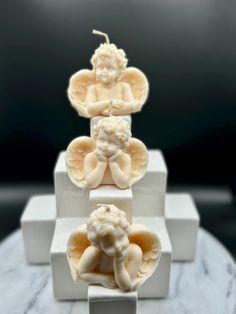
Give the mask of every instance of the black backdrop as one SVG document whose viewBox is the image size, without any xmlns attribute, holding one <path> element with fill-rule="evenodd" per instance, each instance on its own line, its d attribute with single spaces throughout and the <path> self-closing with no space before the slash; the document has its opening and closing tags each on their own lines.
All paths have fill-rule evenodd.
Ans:
<svg viewBox="0 0 236 314">
<path fill-rule="evenodd" d="M 82 68 L 90 67 L 89 60 L 94 50 L 100 43 L 102 38 L 91 34 L 93 28 L 109 33 L 112 42 L 126 51 L 129 61 L 129 65 L 139 67 L 147 76 L 150 83 L 150 96 L 142 112 L 133 116 L 133 135 L 144 141 L 149 148 L 160 148 L 164 152 L 170 172 L 169 182 L 208 182 L 217 184 L 234 182 L 236 153 L 235 147 L 236 123 L 236 2 L 231 0 L 176 0 L 98 0 L 12 0 L 0 2 L 0 143 L 1 150 L 0 181 L 51 181 L 53 168 L 58 152 L 64 149 L 75 136 L 89 134 L 89 121 L 79 117 L 70 105 L 66 95 L 68 80 L 73 73 Z"/>
</svg>

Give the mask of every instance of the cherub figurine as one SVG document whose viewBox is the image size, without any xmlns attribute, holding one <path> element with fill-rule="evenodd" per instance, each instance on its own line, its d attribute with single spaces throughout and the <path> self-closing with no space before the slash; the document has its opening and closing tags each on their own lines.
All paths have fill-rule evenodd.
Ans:
<svg viewBox="0 0 236 314">
<path fill-rule="evenodd" d="M 92 70 L 80 70 L 71 77 L 68 90 L 68 96 L 72 105 L 78 112 L 81 116 L 88 117 L 96 116 L 123 115 L 127 115 L 135 112 L 140 111 L 148 96 L 149 86 L 146 76 L 139 70 L 133 67 L 126 68 L 127 61 L 125 53 L 122 49 L 118 49 L 113 43 L 111 45 L 107 34 L 96 31 L 92 32 L 96 34 L 105 36 L 106 39 L 106 43 L 102 44 L 96 49 L 91 61 L 93 68 Z"/>
<path fill-rule="evenodd" d="M 113 184 L 122 189 L 127 188 L 142 178 L 145 173 L 148 161 L 148 154 L 145 146 L 139 139 L 131 138 L 131 134 L 128 122 L 119 117 L 108 117 L 100 120 L 92 132 L 92 138 L 84 136 L 74 139 L 69 145 L 66 152 L 66 163 L 68 175 L 73 183 L 79 187 L 92 189 L 97 187 L 101 184 Z"/>
<path fill-rule="evenodd" d="M 141 224 L 137 224 L 129 225 L 126 214 L 115 206 L 106 204 L 107 205 L 99 205 L 100 207 L 92 213 L 87 223 L 78 227 L 76 231 L 72 233 L 68 240 L 67 251 L 67 259 L 70 267 L 73 280 L 76 282 L 80 279 L 90 284 L 95 284 L 102 285 L 107 288 L 114 288 L 118 287 L 124 291 L 131 291 L 137 289 L 155 270 L 159 262 L 161 253 L 161 244 L 157 235 L 145 226 Z"/>
</svg>

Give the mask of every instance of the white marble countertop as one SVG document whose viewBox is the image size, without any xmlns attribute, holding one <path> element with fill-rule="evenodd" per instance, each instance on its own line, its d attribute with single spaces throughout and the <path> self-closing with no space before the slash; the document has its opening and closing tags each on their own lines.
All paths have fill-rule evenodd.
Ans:
<svg viewBox="0 0 236 314">
<path fill-rule="evenodd" d="M 214 237 L 204 230 L 200 229 L 198 243 L 198 248 L 196 261 L 192 263 L 173 263 L 172 266 L 169 297 L 167 299 L 151 300 L 139 300 L 139 314 L 151 313 L 162 314 L 236 314 L 236 265 L 229 253 Z M 84 314 L 88 313 L 87 301 L 68 302 L 56 301 L 53 296 L 52 287 L 50 265 L 31 266 L 26 264 L 24 253 L 22 236 L 21 231 L 18 230 L 3 241 L 0 245 L 0 313 L 3 314 L 67 314 Z"/>
</svg>

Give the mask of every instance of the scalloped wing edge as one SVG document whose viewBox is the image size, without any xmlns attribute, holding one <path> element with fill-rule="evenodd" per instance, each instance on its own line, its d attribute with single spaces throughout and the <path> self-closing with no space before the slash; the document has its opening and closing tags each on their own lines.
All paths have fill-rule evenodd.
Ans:
<svg viewBox="0 0 236 314">
<path fill-rule="evenodd" d="M 69 81 L 69 85 L 67 90 L 67 94 L 70 101 L 71 105 L 75 108 L 79 115 L 88 118 L 92 116 L 88 113 L 85 102 L 85 98 L 87 93 L 87 91 L 90 85 L 95 84 L 94 73 L 93 75 L 93 70 L 86 69 L 82 69 L 72 75 Z"/>
<path fill-rule="evenodd" d="M 121 81 L 123 80 L 131 86 L 131 88 L 134 98 L 136 101 L 135 108 L 134 112 L 137 112 L 141 110 L 148 97 L 149 93 L 149 84 L 148 80 L 146 76 L 142 71 L 135 67 L 130 67 L 126 68 L 123 74 Z"/>
<path fill-rule="evenodd" d="M 160 260 L 162 247 L 161 246 L 161 242 L 157 234 L 146 226 L 142 224 L 134 224 L 129 227 L 128 235 L 130 242 L 139 245 L 142 250 L 143 254 L 143 261 L 140 267 L 136 281 L 135 288 L 137 288 L 151 276 L 154 272 L 158 265 Z M 144 239 L 148 244 L 146 250 L 144 247 Z"/>
<path fill-rule="evenodd" d="M 131 181 L 130 186 L 131 186 L 138 181 L 145 175 L 148 164 L 148 152 L 146 147 L 144 143 L 138 139 L 136 138 L 131 138 L 129 142 L 129 146 L 123 151 L 129 155 L 130 155 L 132 163 L 132 168 Z"/>
<path fill-rule="evenodd" d="M 80 136 L 71 141 L 66 150 L 65 162 L 68 175 L 73 184 L 81 188 L 86 188 L 86 181 L 84 177 L 83 170 L 83 164 L 85 156 L 90 152 L 91 152 L 95 149 L 96 145 L 95 141 L 91 138 L 86 136 Z M 74 170 L 77 169 L 78 173 L 75 177 Z M 76 155 L 75 159 L 74 157 L 75 153 Z"/>
<path fill-rule="evenodd" d="M 82 224 L 70 235 L 67 244 L 67 248 L 66 255 L 67 259 L 70 269 L 72 277 L 75 282 L 79 280 L 79 273 L 78 273 L 76 265 L 78 264 L 81 257 L 86 248 L 91 245 L 91 244 L 87 237 L 87 229 L 86 224 Z M 80 246 L 76 245 L 76 244 L 80 243 L 81 245 Z M 72 251 L 75 250 L 75 252 Z M 75 254 L 76 256 L 73 255 Z"/>
</svg>

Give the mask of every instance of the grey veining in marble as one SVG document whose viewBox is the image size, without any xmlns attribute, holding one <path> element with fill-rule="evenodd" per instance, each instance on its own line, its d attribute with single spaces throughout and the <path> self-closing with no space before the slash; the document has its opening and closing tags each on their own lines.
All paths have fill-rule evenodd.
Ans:
<svg viewBox="0 0 236 314">
<path fill-rule="evenodd" d="M 200 229 L 198 243 L 198 248 L 196 261 L 192 263 L 173 263 L 171 273 L 170 291 L 168 299 L 154 300 L 139 300 L 139 314 L 153 313 L 164 314 L 236 314 L 236 266 L 232 258 L 222 245 L 206 231 Z M 26 264 L 24 253 L 22 235 L 20 231 L 17 231 L 0 244 L 0 314 L 54 314 L 84 314 L 88 313 L 88 307 L 87 302 L 61 302 L 55 300 L 53 296 L 50 270 L 50 266 L 46 265 L 31 266 Z"/>
</svg>

